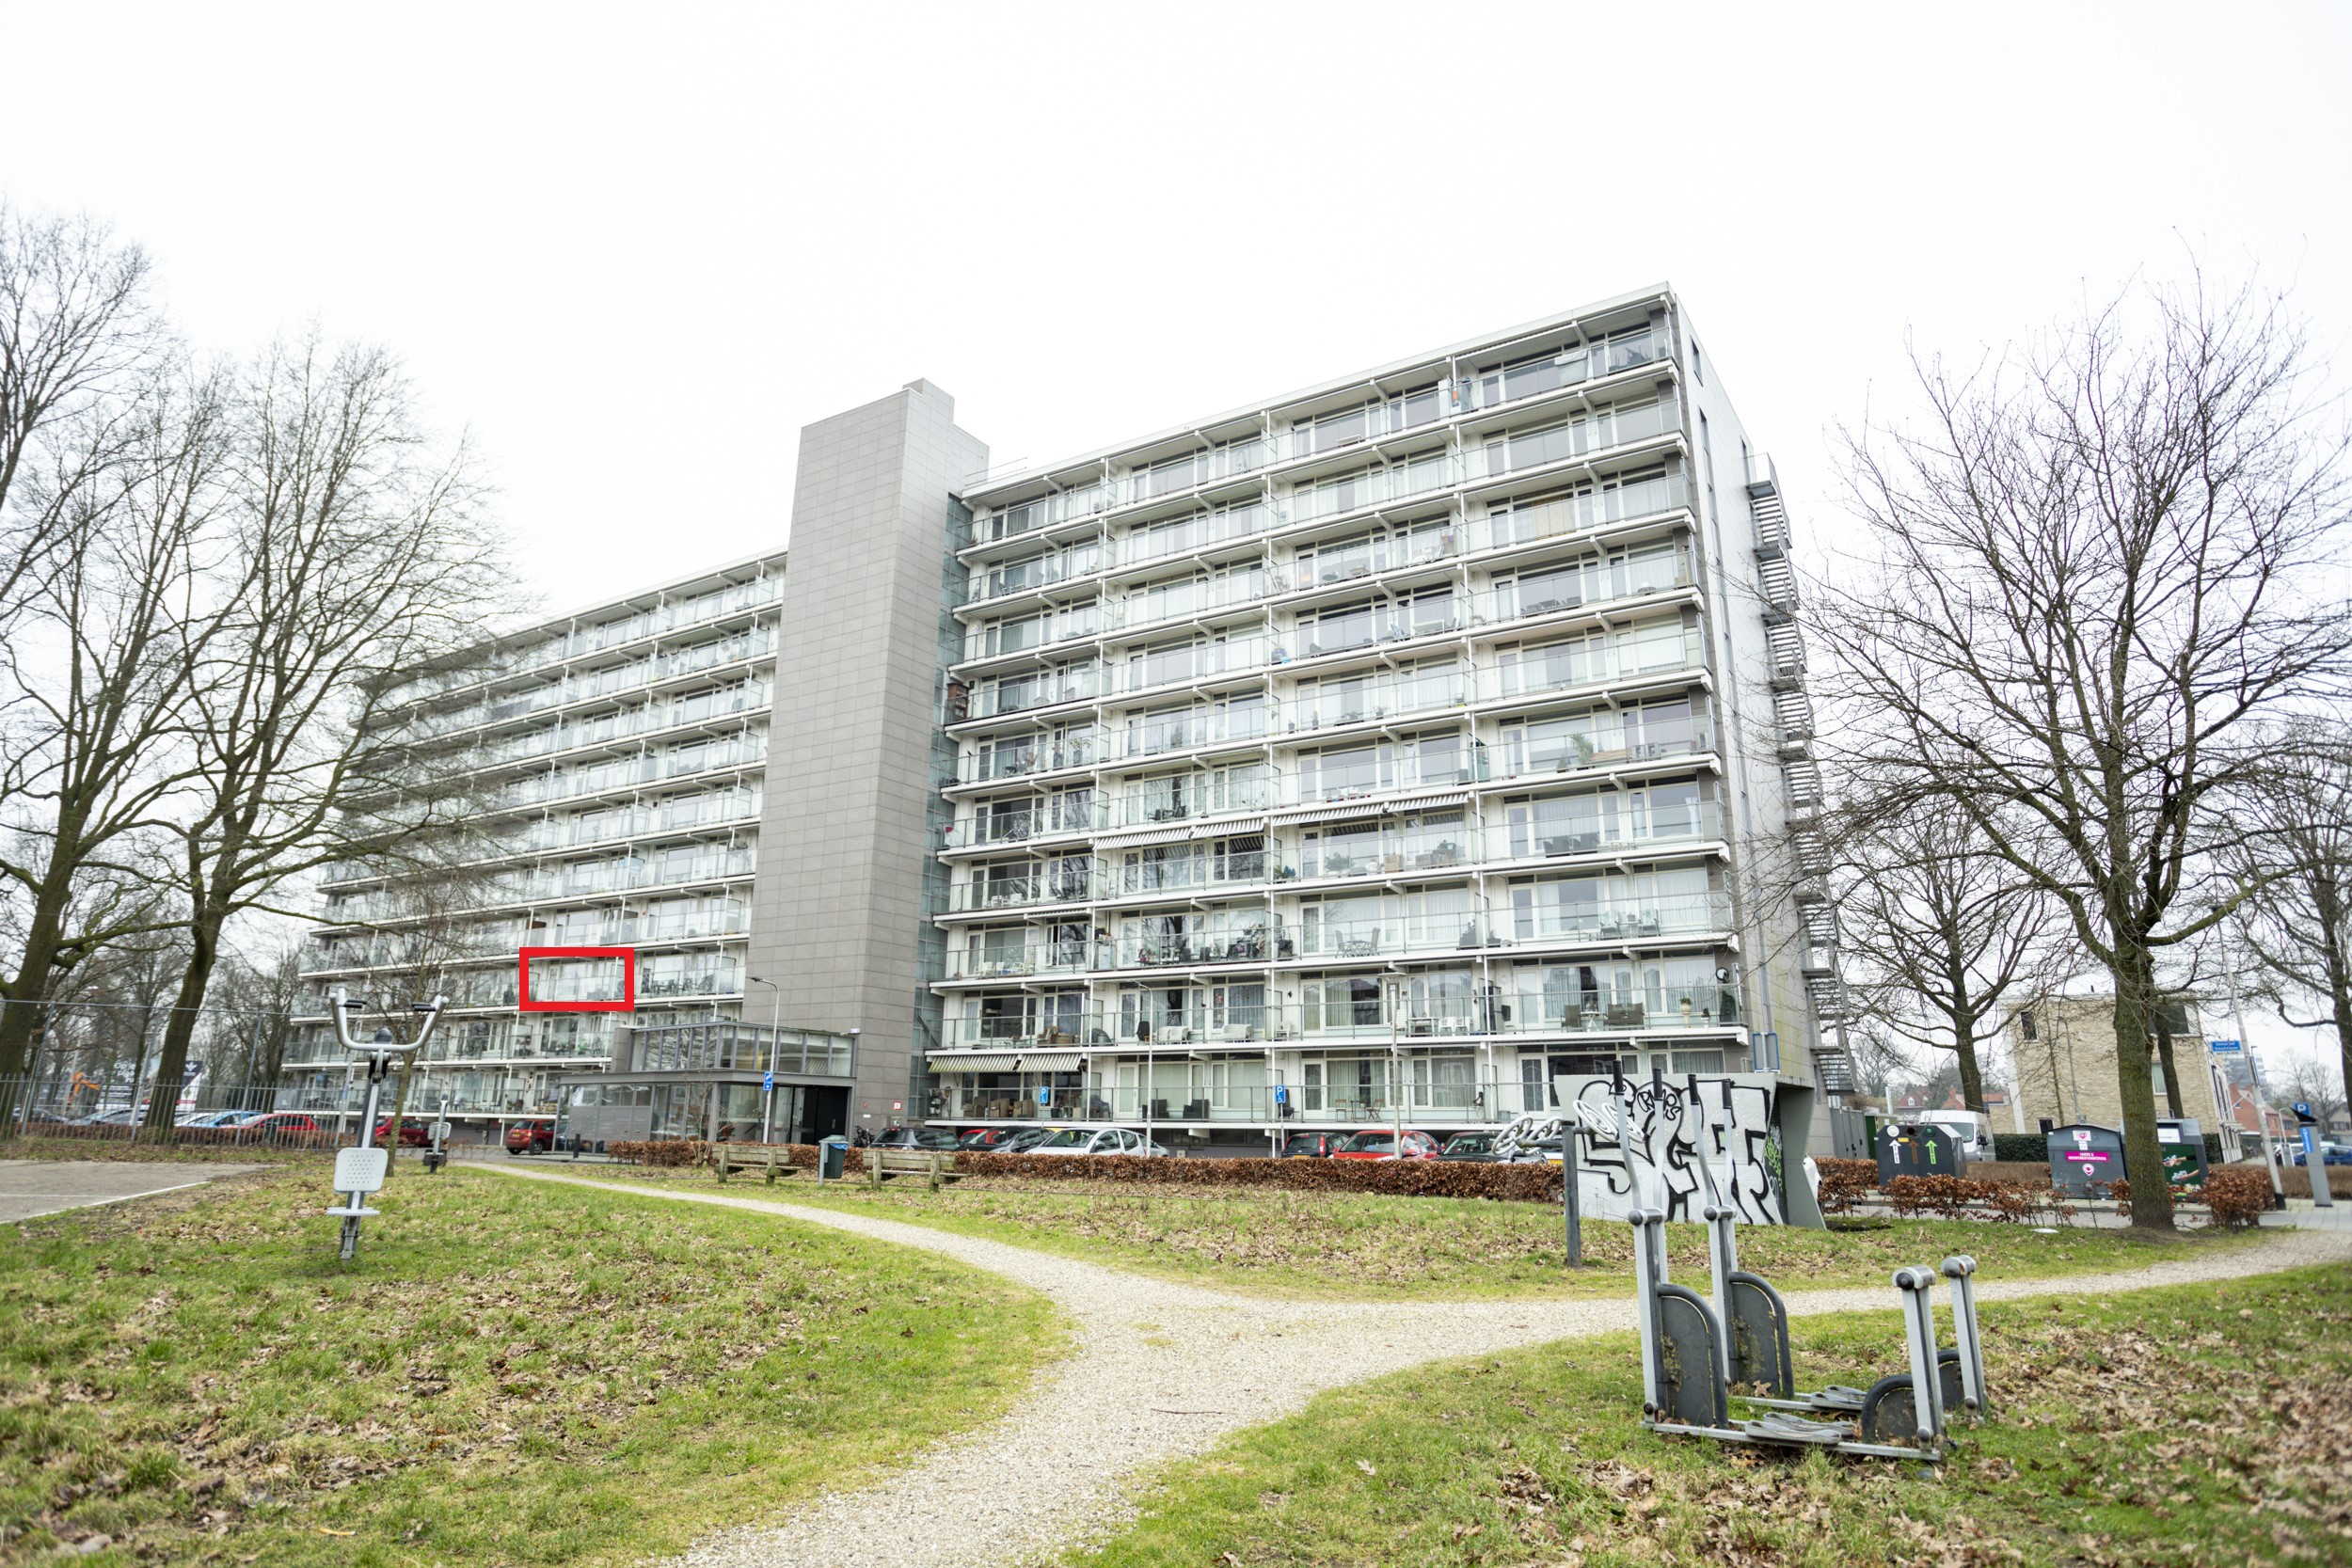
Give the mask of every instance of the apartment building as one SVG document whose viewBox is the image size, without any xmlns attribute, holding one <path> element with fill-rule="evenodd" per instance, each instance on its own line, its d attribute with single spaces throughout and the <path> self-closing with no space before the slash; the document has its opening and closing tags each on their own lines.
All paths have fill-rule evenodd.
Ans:
<svg viewBox="0 0 2352 1568">
<path fill-rule="evenodd" d="M 1106 451 L 965 487 L 973 534 L 946 727 L 953 745 L 941 1048 L 930 1053 L 933 1116 L 959 1125 L 1024 1117 L 1118 1119 L 1206 1146 L 1262 1147 L 1287 1128 L 1356 1124 L 1492 1125 L 1545 1104 L 1555 1074 L 1810 1071 L 1818 1050 L 1836 1088 L 1843 1061 L 1820 1035 L 1835 999 L 1835 923 L 1819 885 L 1758 877 L 1758 844 L 1788 840 L 1819 869 L 1808 813 L 1820 807 L 1785 515 L 1772 465 L 1753 449 L 1678 299 L 1661 288 L 1261 402 Z"/>
<path fill-rule="evenodd" d="M 1546 1101 L 1554 1074 L 1755 1071 L 1846 1087 L 1834 1046 L 1836 920 L 1825 899 L 1787 517 L 1771 464 L 1751 446 L 1678 296 L 1660 287 L 1272 399 L 1063 463 L 996 475 L 943 391 L 923 382 L 803 431 L 789 551 L 766 554 L 505 639 L 492 677 L 456 689 L 419 681 L 411 721 L 461 747 L 497 803 L 483 816 L 499 843 L 454 888 L 352 871 L 329 888 L 319 983 L 415 969 L 423 931 L 466 930 L 457 1004 L 427 1073 L 462 1117 L 544 1113 L 566 1074 L 673 1059 L 692 1039 L 717 1078 L 656 1130 L 724 1126 L 747 1063 L 821 1037 L 806 1125 L 1114 1119 L 1197 1149 L 1260 1149 L 1303 1125 L 1496 1125 Z M 516 1013 L 514 950 L 523 945 L 633 944 L 640 1003 L 633 1016 Z M 321 1086 L 341 1069 L 318 1028 L 298 1070 Z M 549 966 L 548 985 L 612 983 Z"/>
<path fill-rule="evenodd" d="M 324 927 L 306 961 L 312 1010 L 286 1063 L 291 1103 L 332 1092 L 348 1064 L 325 1019 L 326 992 L 335 985 L 405 1001 L 437 989 L 450 997 L 409 1101 L 480 1127 L 553 1110 L 559 1079 L 626 1060 L 623 1024 L 654 1028 L 735 1012 L 750 988 L 745 956 L 759 840 L 785 556 L 774 551 L 563 617 L 504 639 L 466 676 L 417 675 L 395 692 L 402 732 L 471 775 L 470 833 L 433 874 L 354 864 L 331 875 L 325 887 Z M 523 946 L 633 946 L 637 1012 L 520 1012 L 516 957 Z M 617 995 L 617 966 L 582 960 L 541 965 L 532 990 L 542 1001 L 601 1001 Z"/>
</svg>

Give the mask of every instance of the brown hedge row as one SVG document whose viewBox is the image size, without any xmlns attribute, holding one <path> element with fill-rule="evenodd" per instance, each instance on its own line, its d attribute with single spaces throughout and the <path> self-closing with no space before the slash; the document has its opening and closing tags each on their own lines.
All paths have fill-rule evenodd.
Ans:
<svg viewBox="0 0 2352 1568">
<path fill-rule="evenodd" d="M 1412 1161 L 1141 1158 L 1133 1156 L 1038 1156 L 965 1151 L 957 1156 L 957 1168 L 974 1176 L 1208 1188 L 1267 1188 L 1295 1191 L 1348 1192 L 1516 1201 L 1560 1201 L 1561 1184 L 1558 1167 L 1549 1164 Z"/>
</svg>

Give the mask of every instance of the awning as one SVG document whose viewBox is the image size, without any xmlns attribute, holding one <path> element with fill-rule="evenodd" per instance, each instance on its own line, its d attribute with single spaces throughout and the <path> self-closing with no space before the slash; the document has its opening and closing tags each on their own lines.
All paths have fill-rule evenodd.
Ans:
<svg viewBox="0 0 2352 1568">
<path fill-rule="evenodd" d="M 1329 804 L 1274 814 L 1269 820 L 1276 825 L 1289 825 L 1307 822 L 1348 820 L 1376 816 L 1389 808 L 1384 802 L 1346 804 Z"/>
<path fill-rule="evenodd" d="M 997 1053 L 933 1053 L 927 1059 L 934 1071 L 1009 1071 L 1014 1069 L 1020 1059 L 1016 1054 Z"/>
<path fill-rule="evenodd" d="M 1120 848 L 1182 841 L 1194 836 L 1196 830 L 1191 824 L 1161 827 L 1145 832 L 1101 835 L 1094 841 L 1100 848 Z"/>
<path fill-rule="evenodd" d="M 1023 1053 L 1018 1062 L 1022 1071 L 1066 1071 L 1077 1069 L 1082 1059 L 1081 1053 L 1075 1051 L 1044 1051 Z"/>
</svg>

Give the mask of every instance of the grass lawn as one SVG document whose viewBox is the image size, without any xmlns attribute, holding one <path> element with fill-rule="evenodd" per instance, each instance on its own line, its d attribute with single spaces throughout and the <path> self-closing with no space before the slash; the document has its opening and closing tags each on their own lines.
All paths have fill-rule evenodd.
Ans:
<svg viewBox="0 0 2352 1568">
<path fill-rule="evenodd" d="M 1420 1370 L 1322 1396 L 1296 1418 L 1242 1433 L 1211 1455 L 1172 1467 L 1144 1497 L 1142 1518 L 1104 1546 L 1069 1559 L 1090 1568 L 1269 1568 L 1273 1565 L 1706 1563 L 1797 1568 L 2071 1563 L 2225 1567 L 2255 1561 L 2344 1562 L 2352 1553 L 2352 1272 L 2328 1269 L 2069 1303 L 2045 1300 L 1983 1307 L 1995 1420 L 1960 1433 L 1955 1458 L 1939 1467 L 1729 1449 L 1640 1431 L 1637 1341 L 1629 1334 Z M 1797 1321 L 1800 1381 L 1864 1384 L 1897 1368 L 1900 1332 L 1894 1311 Z"/>
<path fill-rule="evenodd" d="M 368 1223 L 356 1265 L 340 1263 L 320 1168 L 240 1178 L 195 1191 L 0 1227 L 0 1561 L 25 1560 L 103 1535 L 89 1562 L 356 1564 L 625 1562 L 673 1554 L 713 1527 L 772 1518 L 798 1499 L 999 1414 L 1065 1339 L 1045 1299 L 954 1263 L 757 1215 L 502 1179 L 457 1167 L 438 1178 L 405 1165 Z"/>
<path fill-rule="evenodd" d="M 332 1169 L 333 1149 L 310 1150 L 260 1145 L 214 1144 L 159 1145 L 135 1142 L 127 1138 L 23 1138 L 0 1141 L 0 1160 L 34 1160 L 172 1163 L 201 1161 L 253 1164 L 308 1165 L 323 1172 Z"/>
<path fill-rule="evenodd" d="M 1549 1205 L 1367 1195 L 1248 1191 L 1196 1194 L 1110 1185 L 966 1180 L 933 1195 L 920 1180 L 897 1179 L 877 1193 L 858 1181 L 818 1189 L 805 1174 L 768 1188 L 755 1177 L 732 1179 L 725 1190 L 914 1222 L 1194 1283 L 1296 1298 L 1408 1299 L 1631 1294 L 1630 1228 L 1620 1221 L 1588 1221 L 1583 1228 L 1587 1270 L 1571 1279 L 1565 1270 L 1562 1215 Z M 1788 1290 L 1886 1283 L 1895 1268 L 1968 1252 L 1988 1278 L 2042 1277 L 2113 1270 L 2246 1244 L 2255 1237 L 2196 1229 L 2172 1242 L 2149 1243 L 2122 1229 L 2064 1228 L 2047 1237 L 2023 1226 L 1946 1221 L 1899 1221 L 1884 1228 L 1831 1232 L 1742 1226 L 1739 1234 L 1741 1264 Z M 578 1166 L 580 1176 L 703 1190 L 718 1186 L 710 1171 Z M 1677 1278 L 1705 1280 L 1708 1267 L 1703 1227 L 1670 1227 L 1670 1263 Z"/>
</svg>

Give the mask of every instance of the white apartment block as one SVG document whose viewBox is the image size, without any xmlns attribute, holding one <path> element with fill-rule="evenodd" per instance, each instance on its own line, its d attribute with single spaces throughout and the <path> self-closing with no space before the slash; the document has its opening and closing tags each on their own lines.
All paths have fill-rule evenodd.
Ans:
<svg viewBox="0 0 2352 1568">
<path fill-rule="evenodd" d="M 954 746 L 942 1047 L 930 1053 L 936 1118 L 960 1126 L 1021 1117 L 1115 1120 L 1212 1144 L 1263 1144 L 1285 1130 L 1359 1125 L 1491 1126 L 1546 1103 L 1555 1074 L 1808 1070 L 1821 1029 L 1807 984 L 1832 980 L 1830 911 L 1755 875 L 1759 842 L 1783 839 L 1818 802 L 1783 507 L 1677 298 L 1662 288 L 1337 380 L 1081 458 L 972 486 L 964 641 L 946 716 Z"/>
<path fill-rule="evenodd" d="M 1300 1128 L 1495 1126 L 1545 1102 L 1554 1075 L 1764 1072 L 1840 1088 L 1843 1058 L 1821 1037 L 1834 995 L 1834 919 L 1816 884 L 1790 897 L 1780 847 L 1809 862 L 1819 799 L 1782 501 L 1677 295 L 1661 287 L 1266 401 L 1071 461 L 1000 476 L 926 382 L 803 431 L 787 572 L 781 549 L 501 640 L 493 675 L 456 689 L 420 679 L 408 721 L 448 738 L 482 784 L 482 847 L 454 888 L 353 868 L 329 886 L 316 981 L 387 986 L 443 935 L 452 1007 L 418 1099 L 486 1122 L 585 1103 L 660 1135 L 736 1131 L 771 1067 L 796 1095 L 779 1135 L 888 1122 L 1117 1121 L 1197 1151 L 1260 1151 Z M 634 1015 L 517 1013 L 517 947 L 632 945 L 639 1001 Z M 344 1066 L 316 1027 L 289 1083 L 325 1089 Z M 533 992 L 611 979 L 549 964 Z"/>
</svg>

